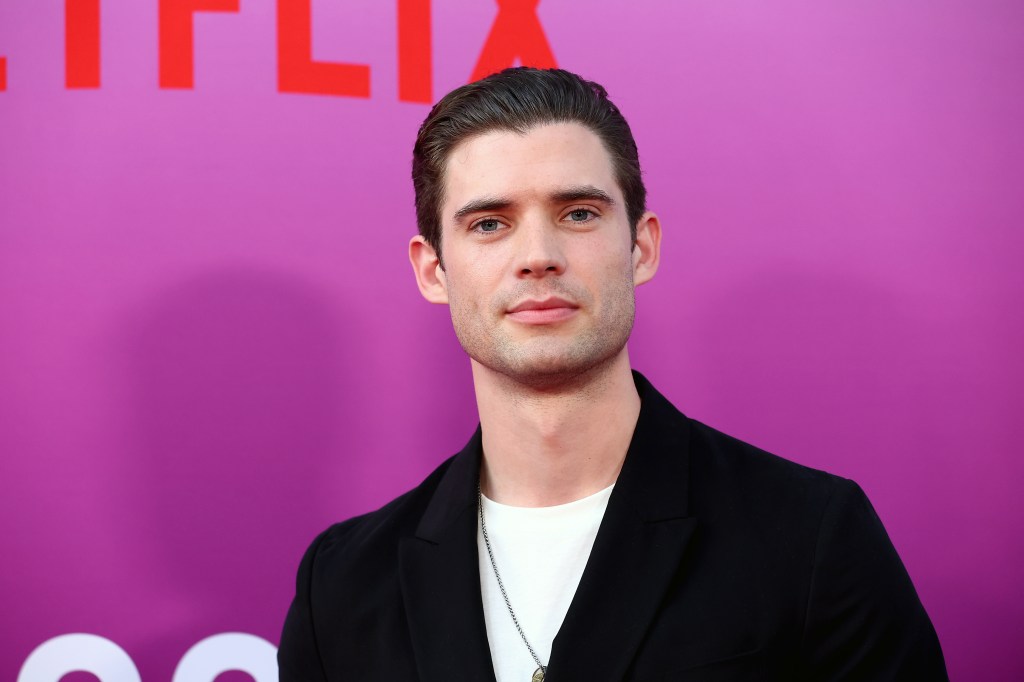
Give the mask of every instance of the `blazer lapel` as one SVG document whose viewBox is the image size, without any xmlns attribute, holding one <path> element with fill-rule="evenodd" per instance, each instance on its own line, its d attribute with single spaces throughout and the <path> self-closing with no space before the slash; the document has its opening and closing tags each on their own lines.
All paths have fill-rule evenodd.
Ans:
<svg viewBox="0 0 1024 682">
<path fill-rule="evenodd" d="M 622 680 L 664 596 L 677 573 L 697 520 L 688 514 L 687 490 L 689 425 L 686 419 L 639 374 L 634 375 L 643 403 L 634 435 L 576 594 L 554 642 L 547 680 L 551 682 Z"/>
<path fill-rule="evenodd" d="M 440 482 L 413 537 L 404 538 L 400 547 L 400 580 L 418 671 L 423 682 L 449 682 L 453 680 L 495 681 L 483 614 L 476 541 L 477 527 L 477 500 L 476 493 L 481 453 L 481 439 L 479 428 L 468 444 L 453 460 Z"/>
</svg>

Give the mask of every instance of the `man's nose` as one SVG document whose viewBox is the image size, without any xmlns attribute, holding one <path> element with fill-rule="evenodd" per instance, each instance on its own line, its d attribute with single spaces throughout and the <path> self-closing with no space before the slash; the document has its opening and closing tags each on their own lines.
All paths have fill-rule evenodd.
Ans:
<svg viewBox="0 0 1024 682">
<path fill-rule="evenodd" d="M 566 258 L 555 226 L 550 225 L 538 220 L 521 226 L 519 233 L 520 241 L 517 267 L 521 277 L 541 277 L 562 274 L 566 267 Z"/>
</svg>

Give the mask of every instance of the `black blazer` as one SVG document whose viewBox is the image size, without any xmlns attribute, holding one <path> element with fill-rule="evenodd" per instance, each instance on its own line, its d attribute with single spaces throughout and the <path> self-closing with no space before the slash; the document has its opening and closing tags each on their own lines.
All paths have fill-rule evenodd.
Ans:
<svg viewBox="0 0 1024 682">
<path fill-rule="evenodd" d="M 855 483 L 775 457 L 683 416 L 640 375 L 635 376 L 643 404 L 636 429 L 579 587 L 553 644 L 548 682 L 768 680 L 947 680 L 937 637 L 904 568 L 867 498 Z M 281 682 L 371 681 L 494 682 L 483 616 L 477 553 L 477 486 L 481 453 L 479 429 L 464 449 L 444 463 L 419 486 L 379 510 L 330 527 L 314 541 L 299 566 L 296 594 L 285 622 L 278 658 Z"/>
</svg>

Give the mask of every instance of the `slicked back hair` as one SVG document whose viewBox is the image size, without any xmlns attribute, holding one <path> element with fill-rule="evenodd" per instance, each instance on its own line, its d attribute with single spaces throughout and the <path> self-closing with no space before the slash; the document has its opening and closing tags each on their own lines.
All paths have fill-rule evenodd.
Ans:
<svg viewBox="0 0 1024 682">
<path fill-rule="evenodd" d="M 627 122 L 601 85 L 564 70 L 519 67 L 508 69 L 453 90 L 438 102 L 420 127 L 413 153 L 412 175 L 419 232 L 441 257 L 441 205 L 445 191 L 445 170 L 450 153 L 459 143 L 472 137 L 497 130 L 508 130 L 521 134 L 538 125 L 572 122 L 584 125 L 599 137 L 610 156 L 615 176 L 623 195 L 632 238 L 635 243 L 637 223 L 646 209 L 646 190 L 642 180 L 637 148 Z"/>
</svg>

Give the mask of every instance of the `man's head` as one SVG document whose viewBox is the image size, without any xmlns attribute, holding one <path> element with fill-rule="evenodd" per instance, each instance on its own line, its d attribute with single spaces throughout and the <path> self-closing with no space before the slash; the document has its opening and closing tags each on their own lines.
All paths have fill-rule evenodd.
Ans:
<svg viewBox="0 0 1024 682">
<path fill-rule="evenodd" d="M 422 128 L 414 157 L 414 174 L 421 233 L 410 241 L 410 257 L 422 295 L 429 301 L 448 305 L 459 342 L 474 362 L 474 372 L 493 372 L 536 387 L 561 385 L 613 366 L 629 370 L 625 346 L 632 328 L 635 287 L 653 277 L 659 260 L 660 226 L 656 215 L 646 211 L 635 146 L 625 121 L 600 88 L 564 71 L 510 70 L 453 92 L 438 104 Z"/>
<path fill-rule="evenodd" d="M 415 191 L 417 220 L 420 233 L 441 257 L 442 253 L 442 223 L 440 211 L 445 191 L 446 171 L 451 151 L 465 140 L 491 131 L 504 130 L 522 133 L 536 126 L 551 123 L 576 122 L 590 129 L 601 141 L 611 159 L 617 182 L 624 198 L 632 236 L 635 240 L 636 225 L 646 208 L 646 191 L 642 180 L 637 148 L 628 124 L 602 86 L 567 71 L 555 69 L 548 70 L 521 67 L 508 69 L 452 91 L 436 104 L 420 128 L 414 148 L 412 177 Z"/>
</svg>

